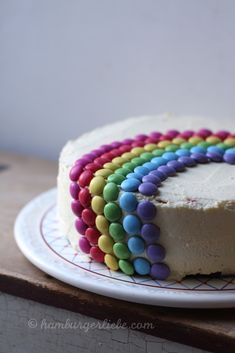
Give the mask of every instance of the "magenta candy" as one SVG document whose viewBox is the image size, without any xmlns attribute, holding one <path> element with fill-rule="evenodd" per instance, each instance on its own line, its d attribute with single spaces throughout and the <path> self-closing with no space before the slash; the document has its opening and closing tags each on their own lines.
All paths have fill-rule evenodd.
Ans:
<svg viewBox="0 0 235 353">
<path fill-rule="evenodd" d="M 80 202 L 81 201 L 73 200 L 71 204 L 71 208 L 73 212 L 76 216 L 81 217 L 82 212 L 84 208 L 83 207 Z"/>
<path fill-rule="evenodd" d="M 111 144 L 112 149 L 114 149 L 119 147 L 123 144 L 121 142 L 117 141 L 113 141 Z"/>
<path fill-rule="evenodd" d="M 137 213 L 142 220 L 145 221 L 151 221 L 155 218 L 157 211 L 156 207 L 152 202 L 148 201 L 142 201 L 138 203 L 137 209 Z"/>
<path fill-rule="evenodd" d="M 122 141 L 122 144 L 126 144 L 127 145 L 131 144 L 134 140 L 129 138 L 125 139 Z"/>
<path fill-rule="evenodd" d="M 75 165 L 79 165 L 83 167 L 87 164 L 90 163 L 91 159 L 86 157 L 85 157 L 78 159 L 75 163 Z"/>
<path fill-rule="evenodd" d="M 103 146 L 102 144 L 100 148 L 104 149 L 106 153 L 107 152 L 108 152 L 113 148 L 108 144 L 104 144 Z"/>
<path fill-rule="evenodd" d="M 215 135 L 216 136 L 223 140 L 227 138 L 229 136 L 229 132 L 224 130 L 222 130 L 218 131 Z"/>
<path fill-rule="evenodd" d="M 171 138 L 175 138 L 178 134 L 179 135 L 180 132 L 179 131 L 174 129 L 171 129 L 167 131 L 167 135 L 171 135 L 173 137 Z"/>
<path fill-rule="evenodd" d="M 75 227 L 78 232 L 83 235 L 85 235 L 86 230 L 88 227 L 82 219 L 78 218 L 75 221 Z"/>
<path fill-rule="evenodd" d="M 148 139 L 148 136 L 144 134 L 139 134 L 135 137 L 136 141 L 144 141 L 147 137 Z"/>
<path fill-rule="evenodd" d="M 189 139 L 194 133 L 194 131 L 192 130 L 186 130 L 180 134 L 182 138 Z"/>
<path fill-rule="evenodd" d="M 204 129 L 200 129 L 197 134 L 199 136 L 205 139 L 206 138 L 212 134 L 212 131 L 208 129 L 202 128 Z"/>
<path fill-rule="evenodd" d="M 148 182 L 143 182 L 145 183 L 140 184 L 138 188 L 138 190 L 142 195 L 149 196 L 156 195 L 158 189 L 156 185 L 152 183 Z"/>
<path fill-rule="evenodd" d="M 69 175 L 71 181 L 78 181 L 79 177 L 83 170 L 83 167 L 80 165 L 74 165 L 71 169 Z"/>
<path fill-rule="evenodd" d="M 89 242 L 86 237 L 81 237 L 79 240 L 79 246 L 81 250 L 85 253 L 89 254 L 90 252 L 91 246 Z"/>
<path fill-rule="evenodd" d="M 157 132 L 151 132 L 149 136 L 154 139 L 159 139 L 162 135 L 162 133 L 155 131 Z"/>
<path fill-rule="evenodd" d="M 78 199 L 78 195 L 80 190 L 79 184 L 78 186 L 77 182 L 72 182 L 70 185 L 70 195 L 71 195 L 73 199 L 77 200 Z"/>
<path fill-rule="evenodd" d="M 88 162 L 92 162 L 95 157 L 92 153 L 89 153 L 84 155 L 80 158 L 85 159 L 90 161 Z"/>
<path fill-rule="evenodd" d="M 102 154 L 100 150 L 98 149 L 94 149 L 96 150 L 92 150 L 91 152 L 95 157 L 95 158 L 101 155 Z"/>
</svg>

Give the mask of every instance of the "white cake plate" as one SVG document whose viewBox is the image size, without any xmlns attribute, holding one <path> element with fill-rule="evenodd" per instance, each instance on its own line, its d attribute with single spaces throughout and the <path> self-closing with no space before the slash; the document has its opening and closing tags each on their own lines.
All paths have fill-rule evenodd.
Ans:
<svg viewBox="0 0 235 353">
<path fill-rule="evenodd" d="M 152 305 L 191 308 L 216 308 L 235 307 L 235 276 L 216 278 L 201 276 L 203 277 L 194 277 L 180 281 L 160 281 L 154 280 L 147 276 L 128 276 L 118 271 L 112 271 L 107 269 L 105 265 L 90 260 L 88 256 L 74 250 L 70 245 L 65 236 L 58 231 L 58 223 L 56 215 L 56 189 L 52 189 L 40 195 L 27 204 L 21 211 L 16 219 L 15 228 L 15 238 L 18 245 L 23 254 L 36 266 L 45 272 L 62 281 L 82 289 L 106 296 L 128 301 Z"/>
</svg>

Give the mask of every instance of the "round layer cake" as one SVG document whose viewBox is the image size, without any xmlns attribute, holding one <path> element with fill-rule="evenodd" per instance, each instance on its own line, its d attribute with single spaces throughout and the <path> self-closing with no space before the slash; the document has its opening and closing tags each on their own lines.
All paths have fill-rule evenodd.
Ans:
<svg viewBox="0 0 235 353">
<path fill-rule="evenodd" d="M 102 262 L 112 270 L 118 270 L 128 275 L 149 275 L 158 280 L 172 279 L 179 280 L 188 275 L 220 273 L 226 275 L 235 274 L 235 138 L 232 120 L 217 121 L 198 117 L 178 117 L 168 114 L 157 116 L 132 118 L 96 129 L 66 144 L 61 153 L 59 163 L 58 186 L 58 214 L 60 231 L 67 237 L 74 248 L 80 250 L 95 261 Z"/>
</svg>

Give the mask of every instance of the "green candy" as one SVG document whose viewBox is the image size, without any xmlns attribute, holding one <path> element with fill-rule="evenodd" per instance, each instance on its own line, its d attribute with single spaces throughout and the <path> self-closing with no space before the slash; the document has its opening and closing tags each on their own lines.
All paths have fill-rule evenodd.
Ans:
<svg viewBox="0 0 235 353">
<path fill-rule="evenodd" d="M 166 146 L 165 150 L 168 152 L 174 152 L 179 149 L 179 146 L 175 144 L 171 144 L 167 146 Z"/>
<path fill-rule="evenodd" d="M 130 162 L 125 162 L 127 163 L 124 163 L 122 167 L 125 168 L 129 169 L 129 170 L 133 171 L 136 166 L 135 164 Z"/>
<path fill-rule="evenodd" d="M 193 143 L 187 142 L 183 142 L 180 146 L 181 148 L 190 149 L 194 146 L 196 145 L 191 144 Z"/>
<path fill-rule="evenodd" d="M 145 161 L 149 161 L 154 157 L 153 153 L 147 152 L 145 152 L 143 153 L 139 156 L 145 160 Z"/>
<path fill-rule="evenodd" d="M 103 196 L 105 200 L 109 202 L 110 201 L 114 201 L 118 199 L 119 192 L 119 188 L 118 187 L 115 183 L 111 182 L 107 183 L 103 190 Z"/>
<path fill-rule="evenodd" d="M 106 204 L 104 208 L 104 214 L 105 218 L 112 222 L 118 221 L 122 216 L 122 212 L 120 207 L 115 203 L 114 202 L 110 202 Z"/>
<path fill-rule="evenodd" d="M 131 162 L 135 164 L 135 166 L 139 166 L 146 162 L 145 159 L 138 157 L 136 157 L 132 159 Z"/>
<path fill-rule="evenodd" d="M 203 142 L 199 142 L 198 146 L 205 148 L 206 148 L 212 145 L 211 143 L 206 141 L 201 141 Z"/>
<path fill-rule="evenodd" d="M 123 175 L 119 174 L 113 174 L 109 176 L 107 180 L 109 181 L 107 182 L 112 182 L 118 185 L 122 185 L 121 184 L 125 179 L 125 177 Z"/>
<path fill-rule="evenodd" d="M 119 263 L 119 268 L 120 266 L 121 271 L 128 275 L 133 275 L 134 273 L 134 268 L 133 266 L 129 261 L 121 259 L 118 263 Z"/>
<path fill-rule="evenodd" d="M 125 168 L 119 168 L 117 169 L 116 169 L 114 173 L 117 174 L 121 174 L 119 175 L 125 176 L 130 173 L 133 172 L 129 169 Z"/>
<path fill-rule="evenodd" d="M 155 157 L 163 156 L 161 155 L 166 151 L 163 149 L 156 149 L 152 152 Z"/>
<path fill-rule="evenodd" d="M 111 236 L 114 240 L 116 242 L 124 240 L 126 236 L 126 233 L 122 225 L 123 224 L 117 223 L 111 223 L 109 227 L 109 232 Z"/>
<path fill-rule="evenodd" d="M 218 143 L 216 146 L 225 150 L 228 150 L 226 149 L 233 147 L 224 143 Z"/>
<path fill-rule="evenodd" d="M 124 243 L 118 242 L 113 245 L 113 251 L 117 258 L 122 259 L 127 259 L 129 258 L 131 254 L 126 244 Z"/>
</svg>

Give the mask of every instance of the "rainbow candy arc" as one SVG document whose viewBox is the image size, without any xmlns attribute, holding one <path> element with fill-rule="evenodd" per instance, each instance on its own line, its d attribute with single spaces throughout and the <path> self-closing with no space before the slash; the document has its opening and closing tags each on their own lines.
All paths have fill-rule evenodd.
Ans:
<svg viewBox="0 0 235 353">
<path fill-rule="evenodd" d="M 170 268 L 164 261 L 166 254 L 166 249 L 158 242 L 161 237 L 159 228 L 157 224 L 157 208 L 151 201 L 151 197 L 156 195 L 165 179 L 173 176 L 199 164 L 211 162 L 224 162 L 235 165 L 235 134 L 222 130 L 215 133 L 208 129 L 201 129 L 197 132 L 187 130 L 181 133 L 176 130 L 170 130 L 165 134 L 158 132 L 153 132 L 148 135 L 142 134 L 138 135 L 133 139 L 126 139 L 121 142 L 116 141 L 93 150 L 76 161 L 70 171 L 70 193 L 73 199 L 71 205 L 72 211 L 76 215 L 75 226 L 77 230 L 82 236 L 79 240 L 79 247 L 83 252 L 89 254 L 96 262 L 103 262 L 112 270 L 120 270 L 129 276 L 135 273 L 142 275 L 148 275 L 160 280 L 166 279 L 170 274 Z M 137 193 L 144 195 L 144 200 L 138 201 Z"/>
</svg>

